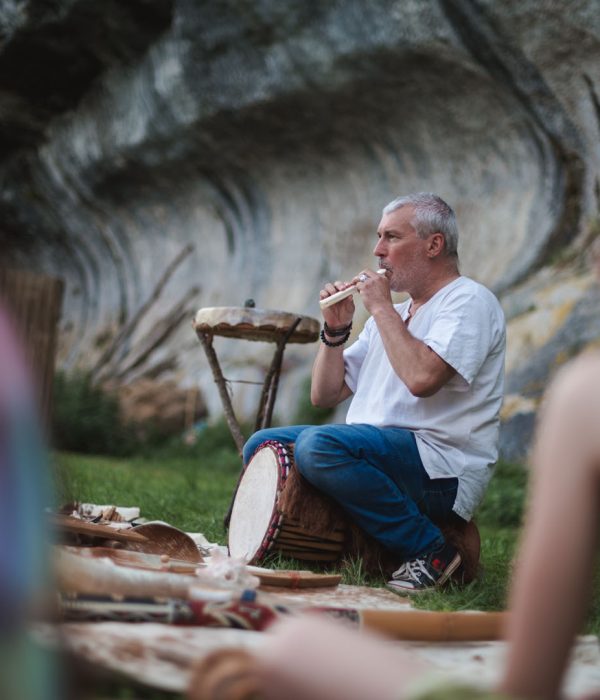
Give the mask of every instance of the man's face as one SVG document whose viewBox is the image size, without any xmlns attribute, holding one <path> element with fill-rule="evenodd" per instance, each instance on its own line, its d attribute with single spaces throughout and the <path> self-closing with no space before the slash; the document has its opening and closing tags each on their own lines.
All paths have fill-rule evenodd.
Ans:
<svg viewBox="0 0 600 700">
<path fill-rule="evenodd" d="M 378 242 L 374 249 L 374 255 L 378 257 L 380 266 L 389 270 L 391 274 L 386 275 L 390 282 L 390 286 L 393 291 L 411 291 L 415 281 L 418 281 L 425 272 L 427 259 L 427 239 L 420 239 L 411 223 L 414 213 L 413 207 L 405 206 L 388 214 L 384 214 L 377 229 Z"/>
</svg>

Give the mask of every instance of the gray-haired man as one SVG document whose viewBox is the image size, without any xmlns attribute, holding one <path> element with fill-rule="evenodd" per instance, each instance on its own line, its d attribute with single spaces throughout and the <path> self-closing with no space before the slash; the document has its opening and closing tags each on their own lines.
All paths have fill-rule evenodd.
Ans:
<svg viewBox="0 0 600 700">
<path fill-rule="evenodd" d="M 345 425 L 307 426 L 268 429 L 254 434 L 243 449 L 246 462 L 260 443 L 268 439 L 294 444 L 296 467 L 312 484 L 339 502 L 353 520 L 398 558 L 399 567 L 388 586 L 401 593 L 413 593 L 444 584 L 461 563 L 460 554 L 443 536 L 439 526 L 455 515 L 468 522 L 482 498 L 496 461 L 500 408 L 503 394 L 505 335 L 504 315 L 494 294 L 476 282 L 459 274 L 457 253 L 458 233 L 454 212 L 441 198 L 425 192 L 396 199 L 384 208 L 374 252 L 385 275 L 365 269 L 353 280 L 371 316 L 356 341 L 346 349 L 355 307 L 351 296 L 323 310 L 322 342 L 313 367 L 311 398 L 314 405 L 333 407 L 353 394 Z M 349 285 L 338 281 L 326 284 L 320 295 L 322 300 Z M 394 306 L 390 292 L 408 292 L 410 299 Z"/>
</svg>

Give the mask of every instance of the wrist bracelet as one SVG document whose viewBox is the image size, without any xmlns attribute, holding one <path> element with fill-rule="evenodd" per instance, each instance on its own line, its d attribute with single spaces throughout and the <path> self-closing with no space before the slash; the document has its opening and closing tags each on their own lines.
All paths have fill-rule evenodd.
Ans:
<svg viewBox="0 0 600 700">
<path fill-rule="evenodd" d="M 352 326 L 352 321 L 349 324 L 338 329 L 333 329 L 324 321 L 324 329 L 327 334 L 331 337 L 340 337 L 350 333 Z"/>
<path fill-rule="evenodd" d="M 346 332 L 343 338 L 336 342 L 331 342 L 325 338 L 325 331 L 321 329 L 320 336 L 321 340 L 326 346 L 331 347 L 338 347 L 342 345 L 349 339 L 350 335 L 350 331 Z"/>
</svg>

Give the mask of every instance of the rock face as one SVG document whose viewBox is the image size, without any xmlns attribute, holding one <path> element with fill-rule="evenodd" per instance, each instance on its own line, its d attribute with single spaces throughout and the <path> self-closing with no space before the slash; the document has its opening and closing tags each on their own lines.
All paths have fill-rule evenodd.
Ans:
<svg viewBox="0 0 600 700">
<path fill-rule="evenodd" d="M 520 458 L 526 451 L 535 405 L 553 367 L 600 336 L 597 295 L 580 255 L 597 231 L 600 190 L 600 15 L 596 1 L 366 0 L 326 3 L 315 0 L 214 0 L 200 4 L 187 0 L 90 3 L 76 0 L 42 4 L 26 0 L 4 3 L 0 13 L 1 215 L 0 243 L 11 263 L 62 275 L 67 283 L 61 333 L 60 364 L 91 368 L 100 379 L 124 383 L 149 378 L 200 387 L 212 414 L 221 411 L 217 393 L 189 323 L 196 307 L 241 305 L 250 296 L 258 306 L 318 316 L 318 291 L 326 279 L 347 278 L 369 263 L 381 208 L 399 193 L 435 190 L 455 207 L 461 228 L 461 269 L 498 292 L 510 322 L 508 392 L 503 440 L 506 455 Z M 227 378 L 261 381 L 272 350 L 263 344 L 224 341 L 217 345 Z M 314 347 L 289 348 L 277 409 L 283 421 L 293 413 L 297 388 L 308 373 Z M 241 413 L 252 413 L 258 389 L 235 384 L 236 403 Z"/>
</svg>

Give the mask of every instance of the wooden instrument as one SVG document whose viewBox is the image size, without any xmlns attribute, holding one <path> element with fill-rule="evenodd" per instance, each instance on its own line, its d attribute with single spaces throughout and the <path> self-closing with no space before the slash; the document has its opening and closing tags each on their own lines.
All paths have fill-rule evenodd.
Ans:
<svg viewBox="0 0 600 700">
<path fill-rule="evenodd" d="M 144 538 L 143 542 L 129 540 L 122 548 L 132 551 L 153 554 L 161 554 L 196 564 L 202 562 L 202 555 L 191 537 L 181 530 L 161 521 L 151 521 L 135 527 L 135 532 Z"/>
<path fill-rule="evenodd" d="M 296 472 L 291 451 L 284 444 L 274 441 L 267 441 L 259 447 L 245 469 L 240 481 L 233 505 L 229 529 L 229 552 L 232 557 L 240 558 L 250 563 L 258 563 L 271 551 L 279 551 L 287 556 L 304 561 L 335 561 L 342 555 L 346 538 L 345 523 L 342 517 L 336 523 L 335 509 L 329 509 L 329 502 L 304 480 L 290 476 Z"/>
<path fill-rule="evenodd" d="M 355 284 L 349 286 L 345 289 L 333 294 L 330 296 L 320 300 L 320 308 L 323 309 L 333 305 L 353 294 L 357 291 L 357 285 Z M 381 275 L 385 275 L 387 271 L 384 267 L 377 270 L 377 274 Z"/>
<path fill-rule="evenodd" d="M 78 518 L 59 514 L 49 514 L 48 519 L 50 526 L 61 533 L 67 533 L 88 536 L 94 538 L 124 542 L 133 542 L 143 545 L 148 541 L 142 532 L 138 532 L 136 528 L 129 527 L 124 529 L 112 527 L 107 523 L 102 524 L 92 522 Z"/>
<path fill-rule="evenodd" d="M 286 342 L 291 343 L 311 343 L 318 339 L 319 329 L 319 323 L 317 319 L 284 311 L 243 307 L 207 307 L 198 310 L 193 321 L 193 326 L 196 333 L 242 339 L 251 341 L 276 342 L 292 331 Z"/>
<path fill-rule="evenodd" d="M 219 601 L 192 600 L 170 597 L 125 597 L 121 595 L 62 595 L 59 601 L 60 611 L 65 619 L 84 620 L 159 621 L 169 623 L 219 628 L 228 627 L 257 631 L 264 631 L 277 619 L 308 613 L 329 617 L 355 628 L 372 630 L 393 639 L 420 642 L 466 642 L 498 640 L 502 638 L 509 613 L 468 611 L 450 612 L 400 609 L 396 610 L 360 609 L 344 607 L 297 606 L 284 603 L 273 596 L 259 597 L 255 600 L 242 600 L 235 598 Z"/>
</svg>

